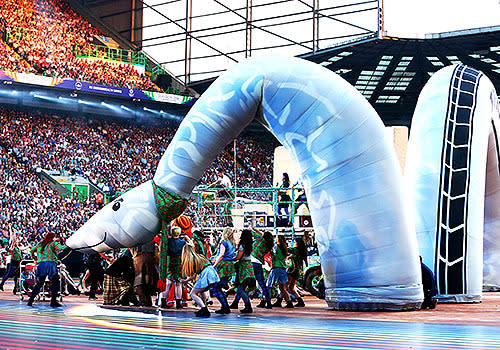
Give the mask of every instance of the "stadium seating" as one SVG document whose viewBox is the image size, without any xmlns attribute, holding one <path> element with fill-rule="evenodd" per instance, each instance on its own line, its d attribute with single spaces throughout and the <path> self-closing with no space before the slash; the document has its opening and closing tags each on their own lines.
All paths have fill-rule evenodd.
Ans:
<svg viewBox="0 0 500 350">
<path fill-rule="evenodd" d="M 80 202 L 77 196 L 62 198 L 34 173 L 34 169 L 63 170 L 83 176 L 102 189 L 108 189 L 115 195 L 152 178 L 159 160 L 174 134 L 177 124 L 167 123 L 161 126 L 137 125 L 122 121 L 109 121 L 64 115 L 57 115 L 0 108 L 0 172 L 1 230 L 18 230 L 27 240 L 37 237 L 50 228 L 65 236 L 74 231 L 98 209 L 96 199 L 92 198 L 87 202 Z M 248 137 L 239 137 L 237 143 L 238 162 L 236 184 L 238 188 L 259 187 L 269 187 L 272 167 L 272 145 L 263 145 Z M 215 180 L 215 169 L 222 169 L 234 182 L 234 163 L 231 143 L 216 159 L 205 173 L 200 183 L 209 184 Z M 186 213 L 195 220 L 195 207 L 193 202 Z M 210 218 L 205 224 L 217 225 L 219 218 Z"/>
<path fill-rule="evenodd" d="M 139 72 L 132 65 L 109 62 L 97 59 L 81 59 L 74 56 L 72 47 L 93 43 L 95 35 L 103 35 L 97 29 L 93 27 L 83 18 L 71 9 L 66 2 L 59 0 L 4 0 L 0 9 L 0 18 L 1 28 L 4 33 L 3 38 L 6 42 L 2 43 L 0 50 L 5 51 L 13 50 L 17 55 L 8 54 L 9 60 L 0 62 L 0 69 L 9 70 L 19 69 L 24 72 L 36 72 L 40 74 L 90 82 L 95 83 L 154 91 L 161 91 L 149 78 Z M 14 65 L 11 61 L 10 57 L 14 57 Z"/>
</svg>

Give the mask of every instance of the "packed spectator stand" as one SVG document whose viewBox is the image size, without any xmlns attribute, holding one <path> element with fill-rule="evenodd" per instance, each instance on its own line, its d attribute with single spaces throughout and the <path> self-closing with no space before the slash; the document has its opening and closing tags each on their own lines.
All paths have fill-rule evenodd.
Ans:
<svg viewBox="0 0 500 350">
<path fill-rule="evenodd" d="M 93 43 L 95 35 L 103 35 L 99 31 L 73 10 L 69 6 L 64 0 L 4 0 L 0 9 L 0 29 L 3 34 L 0 51 L 8 59 L 0 61 L 0 69 L 26 73 L 35 73 L 62 78 L 67 78 L 95 83 L 154 91 L 160 91 L 159 87 L 154 84 L 149 77 L 141 73 L 132 65 L 106 61 L 98 59 L 83 59 L 75 57 L 72 48 Z"/>
<path fill-rule="evenodd" d="M 133 124 L 118 120 L 104 120 L 68 115 L 21 111 L 16 109 L 0 108 L 0 155 L 1 167 L 0 198 L 1 202 L 0 223 L 4 237 L 13 231 L 28 241 L 36 240 L 48 230 L 55 230 L 58 235 L 66 237 L 80 227 L 98 209 L 96 199 L 82 200 L 76 196 L 63 198 L 46 183 L 35 174 L 37 168 L 48 170 L 63 170 L 70 174 L 81 175 L 100 188 L 115 196 L 152 178 L 159 160 L 164 152 L 175 132 L 176 124 L 168 123 L 153 126 Z M 237 161 L 236 188 L 270 187 L 272 155 L 272 145 L 261 144 L 248 137 L 240 137 L 237 141 Z M 221 169 L 234 181 L 233 143 L 216 158 L 199 183 L 207 185 L 216 180 L 215 169 Z M 193 202 L 186 212 L 196 222 L 195 207 Z M 261 160 L 257 163 L 246 161 L 254 158 Z"/>
</svg>

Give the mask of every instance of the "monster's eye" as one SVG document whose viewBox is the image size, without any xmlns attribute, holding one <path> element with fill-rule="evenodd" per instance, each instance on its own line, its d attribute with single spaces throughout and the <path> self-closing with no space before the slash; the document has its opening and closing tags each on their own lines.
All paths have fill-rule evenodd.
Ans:
<svg viewBox="0 0 500 350">
<path fill-rule="evenodd" d="M 112 208 L 114 211 L 118 211 L 120 208 L 120 202 L 115 202 L 112 207 Z"/>
</svg>

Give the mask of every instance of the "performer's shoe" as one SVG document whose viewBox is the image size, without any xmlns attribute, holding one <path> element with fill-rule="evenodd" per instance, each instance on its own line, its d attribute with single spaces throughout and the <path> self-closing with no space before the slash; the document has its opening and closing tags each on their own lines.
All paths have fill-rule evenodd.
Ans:
<svg viewBox="0 0 500 350">
<path fill-rule="evenodd" d="M 297 302 L 295 306 L 298 307 L 305 307 L 305 304 L 302 298 L 300 296 L 297 300 Z"/>
<path fill-rule="evenodd" d="M 290 308 L 294 308 L 294 306 L 292 302 L 293 301 L 287 301 L 285 307 L 283 307 L 288 309 Z"/>
<path fill-rule="evenodd" d="M 431 309 L 435 309 L 438 302 L 438 299 L 437 298 L 433 298 L 431 301 L 430 305 L 428 306 L 430 310 Z"/>
<path fill-rule="evenodd" d="M 30 297 L 27 303 L 27 306 L 32 306 L 34 301 L 35 296 L 32 292 L 30 296 Z"/>
<path fill-rule="evenodd" d="M 282 307 L 282 300 L 284 300 L 280 297 L 278 297 L 275 303 L 272 304 L 272 307 Z"/>
<path fill-rule="evenodd" d="M 3 285 L 4 284 L 0 285 L 0 290 L 3 291 L 4 291 Z"/>
<path fill-rule="evenodd" d="M 207 307 L 204 307 L 199 310 L 195 312 L 195 316 L 198 317 L 210 317 L 210 312 Z"/>
<path fill-rule="evenodd" d="M 181 302 L 181 300 L 177 299 L 176 302 L 176 309 L 182 309 L 184 307 Z"/>
<path fill-rule="evenodd" d="M 99 299 L 95 296 L 89 296 L 88 300 L 94 301 Z"/>
<path fill-rule="evenodd" d="M 50 304 L 51 307 L 61 307 L 62 305 L 58 302 L 56 300 L 52 300 Z"/>
<path fill-rule="evenodd" d="M 272 309 L 272 305 L 271 301 L 267 301 L 266 304 L 265 308 L 268 309 Z"/>
<path fill-rule="evenodd" d="M 215 311 L 215 313 L 220 314 L 230 314 L 231 312 L 231 308 L 230 310 L 229 306 L 222 306 L 221 308 Z"/>
<path fill-rule="evenodd" d="M 244 314 L 253 313 L 253 309 L 252 308 L 251 303 L 245 303 L 245 308 L 241 310 L 240 309 L 240 313 Z"/>
<path fill-rule="evenodd" d="M 238 303 L 234 301 L 237 301 L 235 300 L 230 304 L 229 308 L 232 309 L 238 309 Z"/>
<path fill-rule="evenodd" d="M 262 299 L 260 303 L 257 305 L 255 306 L 258 308 L 265 308 L 267 304 L 267 303 L 265 299 Z"/>
</svg>

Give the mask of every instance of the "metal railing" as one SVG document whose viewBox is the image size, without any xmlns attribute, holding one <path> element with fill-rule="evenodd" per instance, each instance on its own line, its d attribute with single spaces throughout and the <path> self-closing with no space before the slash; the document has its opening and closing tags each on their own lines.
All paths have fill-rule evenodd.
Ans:
<svg viewBox="0 0 500 350">
<path fill-rule="evenodd" d="M 198 187 L 193 192 L 191 198 L 193 202 L 188 213 L 195 216 L 194 225 L 206 229 L 221 229 L 226 226 L 245 227 L 253 226 L 271 229 L 277 233 L 289 233 L 294 235 L 298 232 L 313 231 L 310 214 L 299 214 L 298 211 L 302 205 L 308 206 L 303 189 L 298 187 L 290 188 L 216 188 Z M 281 200 L 286 193 L 291 200 Z"/>
<path fill-rule="evenodd" d="M 151 57 L 142 51 L 127 50 L 118 48 L 115 48 L 103 45 L 91 44 L 86 44 L 82 46 L 74 45 L 72 47 L 72 51 L 75 57 L 80 58 L 94 58 L 118 63 L 135 65 L 144 67 L 146 73 L 151 76 L 166 75 L 173 76 L 168 71 L 165 66 L 158 63 Z"/>
<path fill-rule="evenodd" d="M 82 46 L 72 45 L 72 51 L 75 57 L 80 58 L 94 58 L 106 60 L 119 63 L 124 63 L 128 64 L 139 65 L 145 67 L 147 62 L 146 56 L 143 52 L 139 51 L 127 50 L 100 45 L 92 44 L 86 44 Z"/>
</svg>

